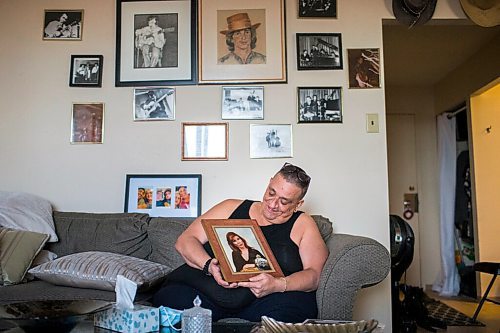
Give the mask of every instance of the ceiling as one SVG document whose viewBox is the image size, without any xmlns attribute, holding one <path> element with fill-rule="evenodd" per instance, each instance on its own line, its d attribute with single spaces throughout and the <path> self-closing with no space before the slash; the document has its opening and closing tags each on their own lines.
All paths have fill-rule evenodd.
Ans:
<svg viewBox="0 0 500 333">
<path fill-rule="evenodd" d="M 481 47 L 489 43 L 496 36 L 500 35 L 500 26 L 490 28 L 486 28 L 471 24 L 469 20 L 430 20 L 426 25 L 409 28 L 398 23 L 394 20 L 386 20 L 383 27 L 384 65 L 384 77 L 386 86 L 397 85 L 425 86 L 434 85 L 481 49 Z"/>
</svg>

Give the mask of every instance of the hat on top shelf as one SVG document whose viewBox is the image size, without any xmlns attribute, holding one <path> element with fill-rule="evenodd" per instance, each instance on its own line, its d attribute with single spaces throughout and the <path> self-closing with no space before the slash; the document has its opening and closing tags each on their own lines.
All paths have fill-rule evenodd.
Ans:
<svg viewBox="0 0 500 333">
<path fill-rule="evenodd" d="M 480 26 L 485 27 L 491 27 L 495 26 L 500 25 L 500 0 L 460 0 L 462 8 L 471 21 Z"/>
<path fill-rule="evenodd" d="M 417 25 L 422 25 L 431 19 L 434 13 L 435 8 L 437 0 L 393 0 L 392 5 L 394 16 L 396 17 L 397 21 L 404 25 L 406 25 L 410 28 Z"/>
</svg>

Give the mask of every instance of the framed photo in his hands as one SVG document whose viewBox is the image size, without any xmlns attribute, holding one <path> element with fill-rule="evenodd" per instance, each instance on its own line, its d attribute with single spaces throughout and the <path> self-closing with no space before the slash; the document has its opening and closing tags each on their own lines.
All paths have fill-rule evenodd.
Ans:
<svg viewBox="0 0 500 333">
<path fill-rule="evenodd" d="M 251 277 L 262 273 L 266 273 L 276 277 L 284 277 L 283 273 L 262 232 L 256 220 L 248 219 L 203 219 L 202 224 L 207 235 L 211 247 L 220 265 L 223 277 L 228 282 L 234 282 L 247 281 Z"/>
</svg>

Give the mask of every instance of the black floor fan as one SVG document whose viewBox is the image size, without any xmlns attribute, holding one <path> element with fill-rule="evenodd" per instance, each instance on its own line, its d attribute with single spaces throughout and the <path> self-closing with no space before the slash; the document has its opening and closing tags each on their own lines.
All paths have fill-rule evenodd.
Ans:
<svg viewBox="0 0 500 333">
<path fill-rule="evenodd" d="M 390 215 L 391 267 L 391 280 L 392 286 L 391 290 L 392 298 L 392 316 L 393 332 L 417 332 L 417 325 L 431 332 L 436 332 L 435 327 L 442 329 L 446 329 L 446 324 L 440 320 L 435 319 L 430 317 L 424 301 L 426 297 L 422 288 L 409 286 L 405 284 L 400 284 L 401 278 L 412 262 L 414 253 L 414 245 L 415 239 L 413 231 L 410 225 L 400 217 L 396 215 Z M 400 300 L 400 292 L 403 296 L 403 300 Z"/>
<path fill-rule="evenodd" d="M 391 253 L 391 283 L 392 305 L 392 324 L 394 332 L 409 332 L 413 331 L 413 327 L 416 331 L 416 324 L 406 321 L 403 315 L 402 307 L 402 303 L 400 299 L 400 279 L 411 263 L 413 259 L 414 249 L 414 234 L 412 229 L 409 224 L 400 217 L 396 215 L 390 215 L 390 231 Z"/>
</svg>

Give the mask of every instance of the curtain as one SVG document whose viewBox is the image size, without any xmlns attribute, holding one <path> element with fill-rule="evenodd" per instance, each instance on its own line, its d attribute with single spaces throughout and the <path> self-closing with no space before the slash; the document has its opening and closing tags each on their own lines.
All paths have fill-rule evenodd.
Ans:
<svg viewBox="0 0 500 333">
<path fill-rule="evenodd" d="M 439 166 L 440 206 L 440 227 L 441 249 L 441 270 L 434 284 L 432 289 L 443 296 L 453 296 L 458 295 L 460 288 L 460 280 L 455 261 L 455 227 L 454 223 L 455 203 L 456 171 L 456 121 L 454 117 L 449 119 L 445 113 L 437 117 L 438 157 Z"/>
</svg>

